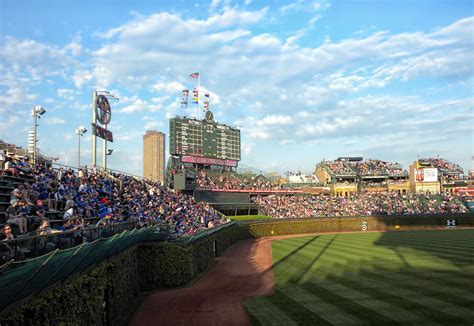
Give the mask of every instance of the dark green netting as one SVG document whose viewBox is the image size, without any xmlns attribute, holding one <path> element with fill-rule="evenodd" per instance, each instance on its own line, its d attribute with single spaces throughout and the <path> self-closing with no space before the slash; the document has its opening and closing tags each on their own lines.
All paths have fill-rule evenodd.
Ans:
<svg viewBox="0 0 474 326">
<path fill-rule="evenodd" d="M 77 267 L 80 262 L 85 259 L 90 254 L 93 252 L 96 242 L 92 243 L 86 243 L 74 248 L 71 248 L 72 253 L 60 268 L 54 275 L 51 275 L 51 277 L 47 283 L 44 288 L 46 288 L 57 283 L 61 282 L 66 279 L 71 275 L 78 271 Z"/>
<path fill-rule="evenodd" d="M 15 296 L 28 281 L 30 277 L 34 277 L 35 273 L 49 260 L 54 253 L 49 254 L 26 261 L 14 263 L 8 266 L 8 267 L 2 274 L 0 278 L 0 311 L 12 302 Z"/>
<path fill-rule="evenodd" d="M 117 254 L 147 239 L 154 231 L 153 227 L 144 229 L 134 229 L 130 231 L 126 231 L 104 239 L 100 239 L 71 248 L 62 250 L 55 250 L 45 255 L 32 259 L 20 262 L 15 262 L 5 266 L 0 276 L 0 311 L 9 305 L 33 295 L 37 294 L 49 287 L 68 279 L 69 277 L 86 269 L 113 255 Z M 87 237 L 87 233 L 83 234 Z"/>
<path fill-rule="evenodd" d="M 19 290 L 15 296 L 13 297 L 13 301 L 18 301 L 24 299 L 30 295 L 39 293 L 47 285 L 49 281 L 55 274 L 61 270 L 62 266 L 66 264 L 71 256 L 77 251 L 77 248 L 71 248 L 66 250 L 56 251 L 51 257 L 47 263 L 37 270 L 35 275 L 26 282 L 23 288 Z"/>
<path fill-rule="evenodd" d="M 96 263 L 102 260 L 103 253 L 107 251 L 107 247 L 112 243 L 115 236 L 107 239 L 98 239 L 95 243 L 94 250 L 81 261 L 79 263 L 76 268 L 77 268 L 77 271 L 82 271 Z"/>
</svg>

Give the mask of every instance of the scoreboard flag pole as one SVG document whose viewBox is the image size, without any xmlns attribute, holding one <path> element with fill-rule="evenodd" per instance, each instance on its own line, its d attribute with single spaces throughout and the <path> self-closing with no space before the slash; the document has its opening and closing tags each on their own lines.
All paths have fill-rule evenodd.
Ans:
<svg viewBox="0 0 474 326">
<path fill-rule="evenodd" d="M 197 77 L 198 81 L 198 104 L 199 116 L 201 120 L 202 118 L 202 114 L 200 104 L 200 73 L 198 73 L 198 79 Z"/>
</svg>

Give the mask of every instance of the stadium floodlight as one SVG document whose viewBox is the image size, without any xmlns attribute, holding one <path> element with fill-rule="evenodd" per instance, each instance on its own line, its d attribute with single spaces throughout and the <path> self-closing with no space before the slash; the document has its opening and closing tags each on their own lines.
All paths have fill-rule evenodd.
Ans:
<svg viewBox="0 0 474 326">
<path fill-rule="evenodd" d="M 36 105 L 38 106 L 34 106 L 32 112 L 32 116 L 34 117 L 33 134 L 33 164 L 36 164 L 37 158 L 37 145 L 36 145 L 38 141 L 37 138 L 37 127 L 39 126 L 37 122 L 37 118 L 38 119 L 47 112 L 46 111 L 42 106 Z"/>
<path fill-rule="evenodd" d="M 81 137 L 82 136 L 87 132 L 87 130 L 84 126 L 80 126 L 76 129 L 76 133 L 78 136 L 78 170 L 80 167 L 80 161 L 81 151 L 81 147 L 80 143 Z"/>
<path fill-rule="evenodd" d="M 80 134 L 82 135 L 86 133 L 87 131 L 87 129 L 83 126 L 79 126 L 76 130 L 76 134 Z"/>
</svg>

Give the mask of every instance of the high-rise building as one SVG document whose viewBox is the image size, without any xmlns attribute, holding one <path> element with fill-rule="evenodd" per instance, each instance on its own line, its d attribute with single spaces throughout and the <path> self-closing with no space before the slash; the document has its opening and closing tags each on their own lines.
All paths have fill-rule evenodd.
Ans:
<svg viewBox="0 0 474 326">
<path fill-rule="evenodd" d="M 157 182 L 164 184 L 165 170 L 165 134 L 154 130 L 147 130 L 145 135 L 143 137 L 143 174 L 144 178 Z"/>
</svg>

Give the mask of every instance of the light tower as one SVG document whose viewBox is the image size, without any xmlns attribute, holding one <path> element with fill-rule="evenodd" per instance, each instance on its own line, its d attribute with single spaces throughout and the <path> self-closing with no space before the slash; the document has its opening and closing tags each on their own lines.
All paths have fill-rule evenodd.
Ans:
<svg viewBox="0 0 474 326">
<path fill-rule="evenodd" d="M 81 145 L 80 147 L 81 142 L 81 138 L 87 131 L 87 130 L 84 126 L 80 126 L 76 129 L 76 133 L 78 136 L 78 168 L 79 170 L 81 165 L 80 162 L 80 157 Z"/>
<path fill-rule="evenodd" d="M 40 119 L 43 114 L 47 112 L 46 111 L 42 106 L 35 106 L 32 111 L 32 115 L 34 118 L 34 123 L 32 133 L 30 131 L 29 136 L 29 146 L 33 145 L 32 146 L 33 162 L 35 165 L 37 161 L 37 141 L 38 143 L 37 135 L 38 119 Z"/>
</svg>

